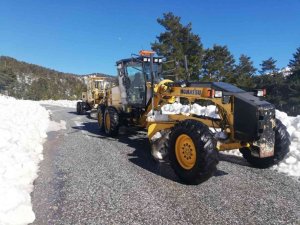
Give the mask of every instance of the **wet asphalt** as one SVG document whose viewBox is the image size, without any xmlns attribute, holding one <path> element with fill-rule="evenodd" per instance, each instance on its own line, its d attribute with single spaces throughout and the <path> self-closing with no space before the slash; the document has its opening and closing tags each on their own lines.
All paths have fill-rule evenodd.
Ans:
<svg viewBox="0 0 300 225">
<path fill-rule="evenodd" d="M 173 172 L 168 163 L 155 163 L 150 156 L 150 149 L 145 130 L 122 129 L 118 138 L 109 138 L 99 131 L 96 120 L 90 118 L 86 115 L 76 115 L 75 109 L 52 106 L 46 106 L 52 113 L 51 119 L 58 122 L 62 120 L 66 121 L 66 129 L 48 133 L 48 137 L 44 147 L 44 159 L 40 164 L 39 176 L 34 183 L 35 187 L 32 193 L 32 205 L 37 218 L 33 224 L 39 225 L 46 224 L 100 224 L 244 224 L 300 224 L 300 182 L 292 178 L 269 169 L 259 169 L 253 168 L 241 158 L 234 156 L 220 154 L 220 162 L 216 174 L 207 181 L 199 185 L 193 186 L 182 184 Z"/>
</svg>

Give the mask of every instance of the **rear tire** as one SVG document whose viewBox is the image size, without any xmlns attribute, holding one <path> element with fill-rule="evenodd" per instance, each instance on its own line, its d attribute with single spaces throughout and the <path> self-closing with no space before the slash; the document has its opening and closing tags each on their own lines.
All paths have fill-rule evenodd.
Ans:
<svg viewBox="0 0 300 225">
<path fill-rule="evenodd" d="M 275 140 L 274 155 L 271 157 L 264 158 L 260 158 L 256 157 L 251 154 L 251 148 L 253 148 L 254 147 L 249 147 L 241 148 L 240 151 L 245 159 L 252 165 L 255 167 L 260 168 L 267 168 L 279 163 L 286 155 L 289 151 L 290 141 L 290 136 L 288 132 L 287 133 L 287 128 L 284 126 L 280 120 L 276 119 L 275 136 Z"/>
<path fill-rule="evenodd" d="M 97 109 L 97 118 L 100 131 L 103 132 L 105 129 L 104 123 L 104 119 L 105 105 L 101 104 L 100 104 Z"/>
<path fill-rule="evenodd" d="M 82 102 L 77 102 L 76 109 L 77 109 L 77 113 L 78 115 L 82 115 Z"/>
<path fill-rule="evenodd" d="M 88 104 L 86 102 L 82 102 L 81 105 L 81 113 L 82 115 L 86 114 L 86 111 L 88 110 L 86 110 L 88 106 Z"/>
<path fill-rule="evenodd" d="M 107 107 L 104 112 L 104 129 L 106 134 L 110 136 L 115 136 L 118 134 L 119 128 L 119 115 L 117 111 L 114 107 Z"/>
<path fill-rule="evenodd" d="M 169 139 L 168 148 L 170 159 L 171 165 L 177 175 L 184 183 L 191 184 L 198 184 L 204 182 L 212 176 L 216 170 L 216 166 L 219 162 L 218 157 L 218 152 L 216 149 L 216 143 L 212 133 L 207 126 L 194 120 L 185 120 L 175 125 L 170 134 Z"/>
</svg>

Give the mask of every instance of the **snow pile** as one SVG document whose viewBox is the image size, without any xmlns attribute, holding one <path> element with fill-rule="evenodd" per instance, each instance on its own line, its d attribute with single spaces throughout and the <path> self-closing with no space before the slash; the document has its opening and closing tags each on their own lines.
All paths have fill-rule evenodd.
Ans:
<svg viewBox="0 0 300 225">
<path fill-rule="evenodd" d="M 276 118 L 282 121 L 282 122 L 287 128 L 287 130 L 290 135 L 290 139 L 291 143 L 290 147 L 290 151 L 284 159 L 277 165 L 272 167 L 272 169 L 279 170 L 277 171 L 290 175 L 288 176 L 300 177 L 300 114 L 296 117 L 289 117 L 286 113 L 276 110 Z M 172 114 L 181 114 L 186 115 L 193 114 L 205 116 L 215 118 L 219 118 L 218 114 L 216 114 L 216 107 L 213 105 L 205 106 L 201 106 L 197 104 L 190 105 L 184 105 L 176 102 L 172 104 L 167 104 L 162 107 L 162 115 L 156 112 L 151 121 L 160 120 L 166 120 L 165 115 Z M 223 153 L 237 156 L 242 157 L 242 154 L 237 150 L 232 150 L 230 151 L 224 151 Z"/>
<path fill-rule="evenodd" d="M 47 137 L 46 132 L 49 121 L 49 115 L 45 108 L 41 107 L 37 102 L 21 100 L 17 100 L 13 98 L 2 96 L 0 94 L 0 225 L 10 225 L 27 224 L 34 221 L 35 217 L 31 204 L 30 194 L 33 190 L 33 181 L 37 176 L 38 168 L 38 164 L 43 158 L 42 152 L 43 148 L 43 140 Z"/>
<path fill-rule="evenodd" d="M 70 100 L 42 100 L 37 102 L 41 103 L 39 104 L 51 105 L 64 107 L 71 108 L 76 108 L 76 103 L 77 105 L 78 100 L 72 100 L 74 101 Z"/>
<path fill-rule="evenodd" d="M 194 114 L 213 118 L 219 118 L 219 116 L 216 112 L 216 108 L 214 105 L 204 106 L 200 106 L 199 104 L 185 105 L 180 104 L 182 103 L 174 102 L 176 103 L 163 105 L 161 108 L 161 112 L 159 111 L 154 111 L 154 114 L 152 110 L 148 113 L 147 117 L 147 121 L 149 122 L 160 121 L 168 121 L 169 119 L 167 115 L 181 114 L 186 115 Z"/>
<path fill-rule="evenodd" d="M 159 111 L 154 111 L 154 113 L 152 109 L 147 115 L 147 120 L 148 122 L 163 121 L 169 121 L 169 119 L 168 115 L 164 114 L 163 114 Z"/>
<path fill-rule="evenodd" d="M 291 143 L 290 147 L 290 151 L 282 162 L 278 163 L 280 164 L 272 168 L 280 172 L 285 173 L 291 176 L 300 177 L 300 114 L 296 117 L 291 117 L 286 114 L 286 113 L 276 110 L 276 118 L 277 118 L 282 121 L 282 122 L 287 128 L 287 130 L 290 135 L 290 139 Z"/>
<path fill-rule="evenodd" d="M 213 118 L 219 118 L 219 116 L 220 115 L 216 114 L 216 106 L 212 105 L 206 106 L 201 106 L 198 104 L 187 105 L 183 105 L 180 103 L 174 102 L 176 103 L 171 104 L 167 104 L 163 106 L 162 107 L 162 114 L 182 114 L 186 115 L 189 114 L 193 114 L 200 115 Z"/>
</svg>

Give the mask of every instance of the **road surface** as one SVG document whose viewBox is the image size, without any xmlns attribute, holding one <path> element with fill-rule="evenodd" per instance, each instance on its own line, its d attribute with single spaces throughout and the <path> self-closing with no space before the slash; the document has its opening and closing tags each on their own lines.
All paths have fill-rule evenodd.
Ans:
<svg viewBox="0 0 300 225">
<path fill-rule="evenodd" d="M 270 169 L 258 169 L 252 168 L 242 158 L 220 154 L 220 161 L 216 175 L 201 185 L 191 186 L 182 184 L 174 174 L 168 163 L 156 163 L 150 159 L 150 150 L 145 131 L 126 130 L 115 139 L 107 137 L 99 132 L 96 121 L 85 116 L 77 116 L 74 109 L 51 106 L 46 107 L 52 111 L 52 120 L 58 122 L 62 120 L 66 122 L 66 129 L 48 133 L 48 138 L 44 146 L 44 159 L 41 163 L 39 175 L 34 183 L 35 187 L 32 194 L 33 208 L 37 218 L 33 224 L 39 225 L 44 224 L 151 224 L 273 224 L 300 224 L 300 182 Z"/>
</svg>

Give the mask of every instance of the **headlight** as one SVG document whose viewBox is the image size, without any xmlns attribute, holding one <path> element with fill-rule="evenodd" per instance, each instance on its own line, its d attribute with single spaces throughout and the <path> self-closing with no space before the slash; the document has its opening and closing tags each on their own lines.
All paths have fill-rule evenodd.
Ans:
<svg viewBox="0 0 300 225">
<path fill-rule="evenodd" d="M 216 98 L 221 98 L 222 96 L 222 91 L 216 91 L 215 89 L 214 96 Z"/>
<path fill-rule="evenodd" d="M 263 90 L 256 90 L 256 95 L 257 97 L 261 97 L 266 96 L 266 89 L 261 89 Z"/>
</svg>

